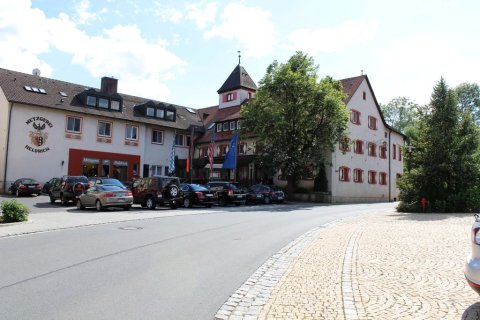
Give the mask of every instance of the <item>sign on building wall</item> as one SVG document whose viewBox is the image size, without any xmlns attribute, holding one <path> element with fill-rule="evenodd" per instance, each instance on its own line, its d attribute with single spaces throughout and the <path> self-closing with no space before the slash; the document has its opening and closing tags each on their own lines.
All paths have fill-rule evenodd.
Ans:
<svg viewBox="0 0 480 320">
<path fill-rule="evenodd" d="M 33 130 L 29 131 L 29 136 L 30 140 L 28 144 L 25 145 L 25 149 L 35 153 L 43 153 L 49 151 L 50 149 L 46 144 L 49 136 L 48 129 L 53 127 L 53 124 L 47 119 L 43 117 L 30 117 L 25 123 L 30 126 Z"/>
</svg>

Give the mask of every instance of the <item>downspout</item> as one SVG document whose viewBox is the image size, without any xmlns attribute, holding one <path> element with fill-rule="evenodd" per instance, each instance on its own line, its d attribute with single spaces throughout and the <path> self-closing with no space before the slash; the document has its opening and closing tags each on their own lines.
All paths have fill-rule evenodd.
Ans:
<svg viewBox="0 0 480 320">
<path fill-rule="evenodd" d="M 9 118 L 7 128 L 7 137 L 5 153 L 5 161 L 4 176 L 3 189 L 6 194 L 7 188 L 6 186 L 7 182 L 7 177 L 8 157 L 9 141 L 10 133 L 11 119 L 12 115 L 12 111 L 14 103 L 12 102 L 11 101 L 9 113 Z"/>
<path fill-rule="evenodd" d="M 389 166 L 388 169 L 389 181 L 388 186 L 389 184 L 389 202 L 391 202 L 391 190 L 392 186 L 391 173 L 391 157 L 392 159 L 391 152 L 391 135 L 392 131 L 390 128 L 388 140 L 389 140 L 389 147 L 390 151 L 389 162 L 388 161 Z"/>
</svg>

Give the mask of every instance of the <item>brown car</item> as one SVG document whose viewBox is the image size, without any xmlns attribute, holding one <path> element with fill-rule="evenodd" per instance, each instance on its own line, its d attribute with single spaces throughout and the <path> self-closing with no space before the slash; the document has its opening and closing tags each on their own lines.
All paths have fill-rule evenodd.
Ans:
<svg viewBox="0 0 480 320">
<path fill-rule="evenodd" d="M 183 206 L 183 195 L 180 186 L 180 181 L 178 177 L 158 176 L 152 176 L 139 179 L 135 181 L 132 186 L 133 202 L 134 204 L 138 204 L 151 210 L 155 209 L 158 206 L 168 206 L 172 209 L 175 209 L 179 206 Z"/>
</svg>

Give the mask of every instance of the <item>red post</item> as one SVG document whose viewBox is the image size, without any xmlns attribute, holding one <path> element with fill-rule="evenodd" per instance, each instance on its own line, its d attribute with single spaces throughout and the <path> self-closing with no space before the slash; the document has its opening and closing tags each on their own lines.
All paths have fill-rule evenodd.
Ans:
<svg viewBox="0 0 480 320">
<path fill-rule="evenodd" d="M 423 211 L 424 212 L 425 212 L 428 201 L 426 197 L 422 197 L 421 199 L 421 203 Z"/>
</svg>

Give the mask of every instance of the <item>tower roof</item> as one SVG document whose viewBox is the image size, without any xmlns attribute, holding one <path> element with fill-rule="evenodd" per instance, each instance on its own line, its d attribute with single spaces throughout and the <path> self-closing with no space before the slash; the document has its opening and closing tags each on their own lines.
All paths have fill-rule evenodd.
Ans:
<svg viewBox="0 0 480 320">
<path fill-rule="evenodd" d="M 258 89 L 255 83 L 251 78 L 244 68 L 239 64 L 234 68 L 234 69 L 230 75 L 221 87 L 217 92 L 218 94 L 242 88 L 250 89 L 254 90 Z"/>
</svg>

